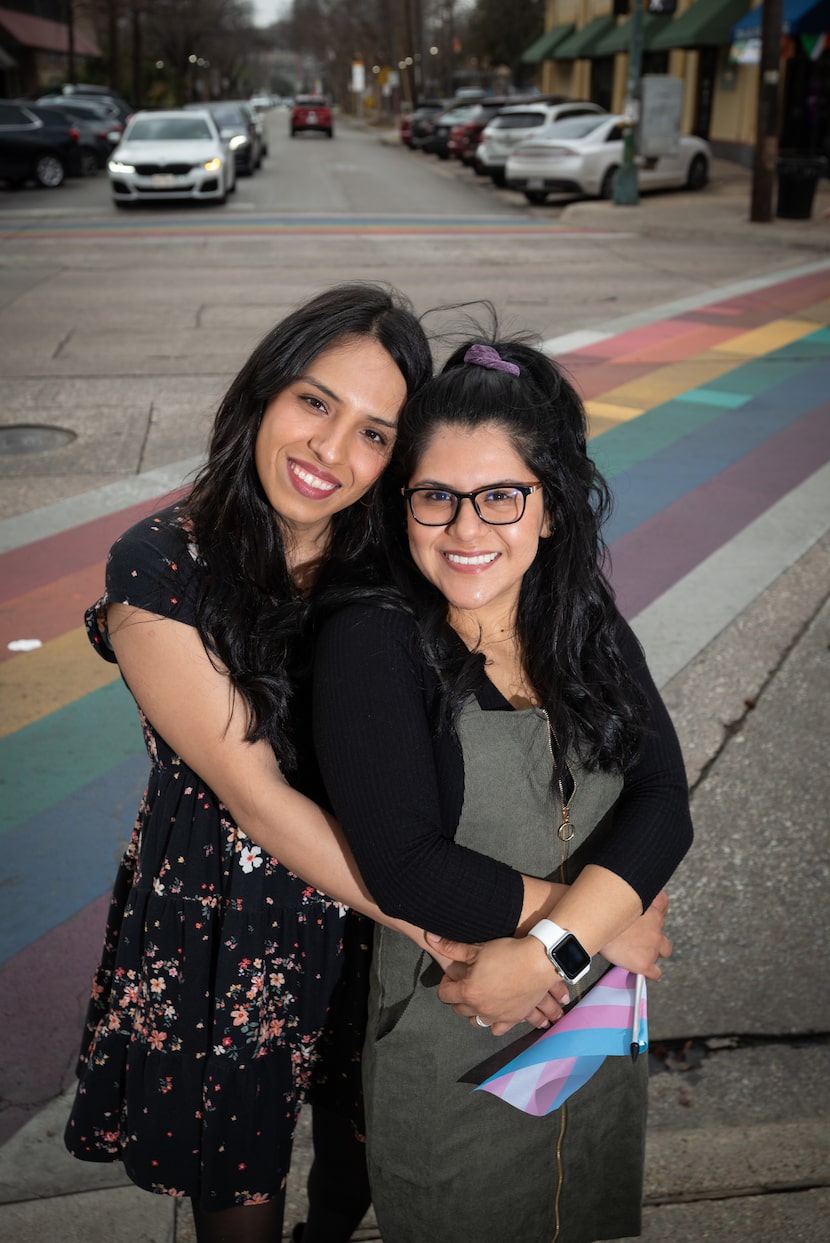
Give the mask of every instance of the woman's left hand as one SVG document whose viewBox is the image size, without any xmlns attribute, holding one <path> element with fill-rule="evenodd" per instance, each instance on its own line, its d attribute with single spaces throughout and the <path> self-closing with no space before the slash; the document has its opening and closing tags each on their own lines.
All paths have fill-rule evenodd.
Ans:
<svg viewBox="0 0 830 1243">
<path fill-rule="evenodd" d="M 602 948 L 601 953 L 611 963 L 652 980 L 658 980 L 663 973 L 657 963 L 658 958 L 668 958 L 672 952 L 672 944 L 662 931 L 670 901 L 665 891 L 660 891 L 650 906 L 623 932 Z"/>
<path fill-rule="evenodd" d="M 545 1027 L 562 1016 L 562 1007 L 569 999 L 567 989 L 535 939 L 521 938 L 503 938 L 480 945 L 469 945 L 427 934 L 429 949 L 452 960 L 438 989 L 440 1001 L 452 1006 L 455 1013 L 470 1020 L 476 1027 L 486 1023 L 493 1035 L 503 1035 L 517 1023 L 525 1021 L 536 1027 Z"/>
</svg>

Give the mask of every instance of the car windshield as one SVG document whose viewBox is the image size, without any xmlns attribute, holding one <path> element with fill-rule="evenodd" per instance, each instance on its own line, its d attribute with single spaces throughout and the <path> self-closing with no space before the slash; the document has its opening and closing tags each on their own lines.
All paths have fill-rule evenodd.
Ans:
<svg viewBox="0 0 830 1243">
<path fill-rule="evenodd" d="M 309 97 L 301 96 L 296 98 L 296 106 L 307 107 L 322 108 L 327 106 L 325 99 L 320 97 Z"/>
<path fill-rule="evenodd" d="M 583 138 L 607 122 L 607 117 L 591 115 L 563 119 L 552 123 L 546 127 L 537 137 L 566 139 L 565 138 L 575 139 Z"/>
<path fill-rule="evenodd" d="M 472 105 L 459 108 L 442 113 L 438 119 L 441 124 L 447 124 L 451 125 L 463 123 L 470 118 L 476 110 L 476 106 Z"/>
<path fill-rule="evenodd" d="M 241 110 L 236 107 L 213 107 L 211 111 L 218 125 L 228 127 L 238 126 L 241 130 L 247 128 L 247 122 Z"/>
<path fill-rule="evenodd" d="M 528 111 L 517 113 L 504 113 L 495 117 L 491 123 L 493 128 L 504 129 L 510 129 L 529 128 L 543 125 L 547 118 L 547 113 L 539 111 Z"/>
<path fill-rule="evenodd" d="M 149 116 L 136 119 L 129 128 L 126 138 L 130 141 L 211 141 L 214 136 L 206 120 L 198 116 L 154 117 Z"/>
</svg>

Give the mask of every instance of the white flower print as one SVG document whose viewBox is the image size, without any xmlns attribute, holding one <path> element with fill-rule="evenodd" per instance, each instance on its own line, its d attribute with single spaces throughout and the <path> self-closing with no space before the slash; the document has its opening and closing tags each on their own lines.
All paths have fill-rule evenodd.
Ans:
<svg viewBox="0 0 830 1243">
<path fill-rule="evenodd" d="M 243 871 L 247 874 L 252 872 L 254 868 L 260 867 L 263 861 L 261 848 L 257 845 L 250 845 L 242 848 L 239 857 L 239 861 Z"/>
</svg>

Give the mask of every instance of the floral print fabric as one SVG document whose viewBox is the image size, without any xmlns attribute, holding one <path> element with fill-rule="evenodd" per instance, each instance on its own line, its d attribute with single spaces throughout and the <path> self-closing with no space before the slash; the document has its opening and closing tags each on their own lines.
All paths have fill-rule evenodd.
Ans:
<svg viewBox="0 0 830 1243">
<path fill-rule="evenodd" d="M 89 1161 L 121 1160 L 135 1184 L 162 1194 L 193 1197 L 207 1210 L 263 1202 L 279 1192 L 287 1173 L 295 1120 L 312 1076 L 316 1043 L 340 969 L 344 910 L 269 857 L 241 831 L 204 781 L 186 766 L 140 713 L 152 773 L 114 885 L 101 962 L 95 976 L 78 1067 L 79 1086 L 65 1136 L 70 1153 Z M 113 546 L 107 566 L 106 594 L 86 614 L 90 641 L 106 659 L 115 659 L 107 640 L 106 605 L 120 600 L 193 626 L 202 572 L 192 534 L 176 506 L 134 527 Z"/>
</svg>

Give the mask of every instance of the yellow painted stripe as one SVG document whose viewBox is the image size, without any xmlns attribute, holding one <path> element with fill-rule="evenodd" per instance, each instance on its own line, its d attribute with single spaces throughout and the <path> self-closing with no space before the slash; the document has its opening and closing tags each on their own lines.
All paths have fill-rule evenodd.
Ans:
<svg viewBox="0 0 830 1243">
<path fill-rule="evenodd" d="M 705 385 L 742 365 L 743 360 L 713 357 L 708 350 L 706 354 L 659 368 L 620 386 L 602 395 L 602 402 L 645 411 L 676 398 L 691 389 Z"/>
<path fill-rule="evenodd" d="M 117 667 L 104 661 L 91 650 L 84 628 L 76 628 L 48 642 L 33 652 L 21 653 L 15 658 L 0 665 L 0 697 L 3 703 L 0 737 L 4 737 L 35 722 L 114 680 L 119 676 Z"/>
<path fill-rule="evenodd" d="M 597 435 L 599 423 L 603 424 L 602 430 L 606 430 L 610 426 L 629 421 L 638 417 L 644 412 L 642 406 L 638 407 L 627 405 L 607 402 L 603 400 L 592 399 L 585 403 L 586 413 L 591 424 L 591 435 Z"/>
<path fill-rule="evenodd" d="M 813 322 L 801 320 L 780 319 L 712 347 L 714 351 L 744 357 L 758 357 L 772 352 L 800 339 L 816 330 Z"/>
</svg>

